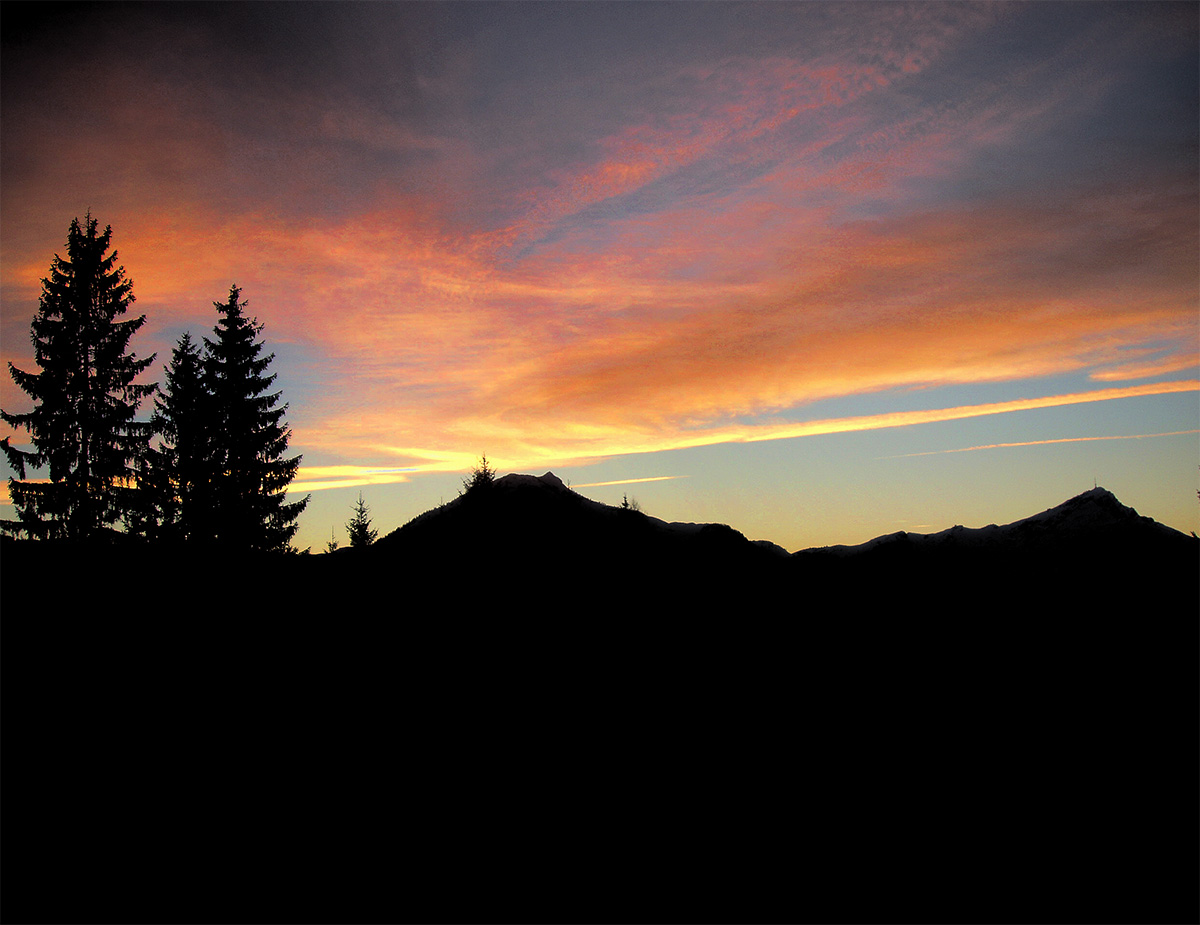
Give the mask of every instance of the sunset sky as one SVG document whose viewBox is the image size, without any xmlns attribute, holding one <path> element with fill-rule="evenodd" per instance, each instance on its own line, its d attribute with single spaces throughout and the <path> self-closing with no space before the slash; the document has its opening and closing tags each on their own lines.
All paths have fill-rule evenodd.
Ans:
<svg viewBox="0 0 1200 925">
<path fill-rule="evenodd" d="M 1142 513 L 1182 530 L 1200 530 L 1200 237 L 1197 3 L 409 3 L 5 4 L 0 9 L 0 348 L 4 360 L 34 371 L 28 330 L 49 265 L 76 215 L 108 224 L 147 323 L 131 344 L 140 357 L 157 351 L 156 380 L 182 332 L 208 336 L 234 282 L 264 327 L 302 466 L 294 489 L 313 493 L 296 544 L 317 551 L 344 529 L 360 490 L 382 535 L 459 491 L 463 475 L 483 452 L 501 473 L 553 471 L 586 496 L 614 504 L 626 493 L 663 520 L 716 521 L 791 549 L 1020 519 L 1100 484 Z M 0 408 L 27 411 L 29 399 L 3 374 Z"/>
</svg>

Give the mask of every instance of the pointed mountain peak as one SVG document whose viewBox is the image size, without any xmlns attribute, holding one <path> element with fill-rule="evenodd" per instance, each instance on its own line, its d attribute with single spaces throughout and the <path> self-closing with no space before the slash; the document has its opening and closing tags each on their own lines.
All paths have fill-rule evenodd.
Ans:
<svg viewBox="0 0 1200 925">
<path fill-rule="evenodd" d="M 1102 487 L 1097 486 L 1074 497 L 1057 506 L 1016 523 L 1053 523 L 1057 526 L 1076 528 L 1091 527 L 1114 523 L 1140 520 L 1140 516 L 1137 511 L 1122 504 L 1113 493 Z"/>
<path fill-rule="evenodd" d="M 563 482 L 552 472 L 548 471 L 537 480 L 550 487 L 561 488 L 566 488 Z"/>
<path fill-rule="evenodd" d="M 1054 507 L 1018 521 L 999 526 L 994 524 L 981 528 L 953 527 L 934 534 L 895 533 L 878 537 L 857 546 L 822 547 L 810 551 L 843 555 L 904 545 L 926 547 L 994 547 L 998 544 L 1032 544 L 1058 543 L 1116 535 L 1169 538 L 1172 543 L 1185 535 L 1142 515 L 1134 509 L 1121 503 L 1111 491 L 1097 486 Z"/>
<path fill-rule="evenodd" d="M 1121 504 L 1113 493 L 1102 487 L 1097 486 L 1090 490 L 1086 491 L 1068 500 L 1067 504 L 1078 501 L 1089 501 L 1100 502 L 1110 504 Z"/>
</svg>

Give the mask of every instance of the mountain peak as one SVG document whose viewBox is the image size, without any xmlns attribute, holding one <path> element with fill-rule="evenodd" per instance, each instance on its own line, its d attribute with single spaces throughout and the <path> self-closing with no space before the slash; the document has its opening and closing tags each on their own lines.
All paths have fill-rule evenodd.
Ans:
<svg viewBox="0 0 1200 925">
<path fill-rule="evenodd" d="M 993 524 L 980 528 L 957 526 L 932 534 L 896 533 L 877 537 L 857 546 L 833 546 L 799 551 L 808 554 L 851 555 L 900 546 L 978 548 L 995 548 L 999 545 L 1051 545 L 1069 542 L 1091 542 L 1118 534 L 1135 535 L 1145 538 L 1166 538 L 1172 543 L 1183 537 L 1181 533 L 1140 514 L 1134 509 L 1121 503 L 1113 493 L 1102 487 L 1097 486 L 1054 507 L 1020 520 L 1001 526 Z"/>
<path fill-rule="evenodd" d="M 1121 503 L 1113 493 L 1101 486 L 1097 486 L 1092 489 L 1084 492 L 1068 500 L 1064 505 L 1075 503 L 1097 503 L 1125 510 L 1132 510 Z"/>
<path fill-rule="evenodd" d="M 545 488 L 555 490 L 568 490 L 563 482 L 553 472 L 549 471 L 541 476 L 536 476 L 524 474 L 510 474 L 497 479 L 496 484 L 508 488 L 526 487 Z"/>
<path fill-rule="evenodd" d="M 1121 503 L 1116 496 L 1105 488 L 1097 486 L 1045 511 L 1017 522 L 1014 526 L 1025 524 L 1052 524 L 1057 527 L 1072 529 L 1091 528 L 1141 520 L 1140 516 L 1136 510 Z"/>
</svg>

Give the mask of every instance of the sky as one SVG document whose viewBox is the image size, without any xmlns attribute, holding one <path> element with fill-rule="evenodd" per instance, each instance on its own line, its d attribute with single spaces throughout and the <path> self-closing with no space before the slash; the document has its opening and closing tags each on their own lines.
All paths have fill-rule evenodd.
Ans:
<svg viewBox="0 0 1200 925">
<path fill-rule="evenodd" d="M 0 5 L 0 353 L 4 362 L 35 371 L 28 331 L 49 266 L 77 215 L 108 225 L 146 322 L 130 345 L 140 357 L 156 352 L 155 382 L 181 334 L 210 335 L 233 283 L 261 324 L 301 467 L 292 490 L 311 495 L 295 544 L 319 552 L 332 537 L 342 543 L 360 491 L 381 536 L 456 494 L 481 454 L 500 472 L 555 473 L 580 493 L 611 504 L 635 497 L 645 512 L 669 521 L 720 522 L 791 549 L 865 541 L 880 534 L 1013 522 L 1101 484 L 1140 512 L 1183 531 L 1200 530 L 1200 83 L 1197 3 L 409 3 L 21 4 Z M 29 398 L 3 375 L 0 408 L 29 411 Z"/>
</svg>

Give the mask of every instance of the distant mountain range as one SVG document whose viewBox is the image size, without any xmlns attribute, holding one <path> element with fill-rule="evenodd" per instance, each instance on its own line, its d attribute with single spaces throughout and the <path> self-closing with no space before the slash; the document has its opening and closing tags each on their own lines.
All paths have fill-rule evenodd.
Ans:
<svg viewBox="0 0 1200 925">
<path fill-rule="evenodd" d="M 957 526 L 934 534 L 894 533 L 857 545 L 804 549 L 791 554 L 769 541 L 752 541 L 725 524 L 670 523 L 635 510 L 602 504 L 572 491 L 550 471 L 542 476 L 506 475 L 481 492 L 465 495 L 423 514 L 379 540 L 370 551 L 373 558 L 416 564 L 427 574 L 457 573 L 465 594 L 477 578 L 523 587 L 531 597 L 556 596 L 585 584 L 594 589 L 581 600 L 609 602 L 613 595 L 656 601 L 758 601 L 803 585 L 813 597 L 833 602 L 849 586 L 853 593 L 844 603 L 900 609 L 921 606 L 906 590 L 923 584 L 927 597 L 967 594 L 975 608 L 1009 605 L 1016 594 L 1025 596 L 1021 607 L 1058 606 L 1065 595 L 1091 605 L 1126 606 L 1137 600 L 1148 605 L 1185 607 L 1198 602 L 1195 578 L 1200 560 L 1200 541 L 1145 517 L 1099 486 L 1050 509 L 1011 524 L 971 528 Z"/>
<path fill-rule="evenodd" d="M 777 559 L 788 554 L 783 548 L 766 540 L 750 541 L 727 525 L 667 522 L 633 509 L 602 504 L 574 492 L 550 471 L 541 476 L 514 474 L 499 478 L 485 491 L 464 495 L 422 514 L 380 540 L 378 549 L 397 550 L 438 544 L 455 535 L 481 531 L 491 536 L 499 533 L 534 541 L 537 548 L 566 529 L 571 532 L 570 542 L 594 549 L 619 541 L 640 551 L 652 545 L 667 550 L 725 542 L 727 550 L 747 546 Z M 794 555 L 851 556 L 873 553 L 882 548 L 906 544 L 925 549 L 1007 549 L 1021 547 L 1044 547 L 1065 541 L 1091 543 L 1098 538 L 1119 542 L 1133 537 L 1157 547 L 1181 546 L 1197 540 L 1139 514 L 1102 487 L 1096 487 L 1048 510 L 1007 525 L 969 529 L 959 525 L 934 534 L 897 533 L 881 536 L 856 546 L 832 546 L 800 550 Z"/>
<path fill-rule="evenodd" d="M 1123 538 L 1136 537 L 1139 541 L 1159 545 L 1179 544 L 1188 540 L 1187 536 L 1138 513 L 1132 508 L 1124 505 L 1108 490 L 1097 487 L 1072 498 L 1060 505 L 1011 524 L 971 529 L 959 525 L 934 534 L 913 534 L 902 532 L 881 536 L 858 546 L 831 546 L 805 552 L 839 555 L 863 554 L 896 544 L 911 544 L 923 548 L 987 548 L 994 549 L 1044 547 L 1068 541 L 1090 543 L 1098 538 L 1119 541 Z"/>
</svg>

